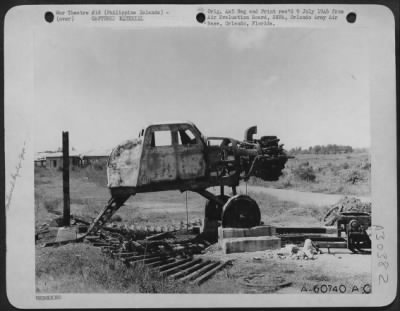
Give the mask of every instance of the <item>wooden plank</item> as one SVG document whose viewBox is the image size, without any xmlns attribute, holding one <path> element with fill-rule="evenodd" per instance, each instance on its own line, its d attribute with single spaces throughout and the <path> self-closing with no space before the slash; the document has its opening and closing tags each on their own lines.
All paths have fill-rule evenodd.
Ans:
<svg viewBox="0 0 400 311">
<path fill-rule="evenodd" d="M 208 262 L 207 265 L 206 265 L 200 269 L 191 273 L 180 279 L 180 281 L 185 282 L 198 277 L 209 270 L 215 267 L 220 263 L 218 262 Z"/>
<path fill-rule="evenodd" d="M 278 234 L 297 233 L 321 233 L 319 234 L 327 233 L 327 228 L 323 227 L 276 227 L 276 233 Z"/>
<path fill-rule="evenodd" d="M 175 262 L 168 264 L 160 266 L 159 269 L 161 271 L 172 268 L 183 263 L 184 263 L 188 262 L 192 260 L 191 258 L 187 258 L 185 259 L 179 260 Z"/>
<path fill-rule="evenodd" d="M 93 243 L 93 246 L 96 247 L 111 247 L 111 245 L 107 243 L 103 242 L 97 242 Z"/>
<path fill-rule="evenodd" d="M 150 258 L 146 258 L 142 260 L 139 260 L 145 264 L 147 264 L 155 262 L 168 257 L 163 256 L 158 256 L 156 257 Z"/>
<path fill-rule="evenodd" d="M 170 262 L 174 261 L 174 258 L 164 258 L 160 260 L 146 265 L 148 267 L 152 268 L 157 267 L 163 264 L 168 263 L 172 263 Z"/>
<path fill-rule="evenodd" d="M 325 236 L 321 235 L 305 234 L 287 234 L 283 235 L 280 235 L 281 240 L 286 241 L 290 240 L 291 241 L 303 241 L 306 239 L 310 239 L 314 242 L 322 241 L 339 242 L 344 240 L 343 238 L 335 236 Z"/>
<path fill-rule="evenodd" d="M 192 273 L 190 272 L 196 271 L 209 263 L 209 261 L 204 261 L 206 262 L 201 261 L 201 262 L 185 269 L 181 271 L 179 271 L 169 276 L 170 278 L 179 279 L 180 277 L 187 276 L 185 275 Z"/>
<path fill-rule="evenodd" d="M 87 239 L 89 241 L 95 241 L 100 239 L 100 236 L 98 235 L 88 235 L 90 236 L 86 236 L 85 239 Z"/>
<path fill-rule="evenodd" d="M 219 265 L 212 269 L 207 272 L 198 278 L 190 282 L 190 284 L 195 284 L 199 285 L 204 282 L 214 274 L 224 267 L 229 261 L 225 261 L 227 262 L 220 263 Z"/>
<path fill-rule="evenodd" d="M 133 261 L 131 262 L 135 261 L 140 260 L 147 258 L 151 258 L 160 256 L 158 255 L 160 254 L 154 254 L 152 255 L 145 255 L 133 256 L 124 258 L 126 262 L 127 261 Z"/>
<path fill-rule="evenodd" d="M 161 274 L 165 276 L 165 275 L 169 275 L 174 273 L 183 269 L 185 269 L 196 264 L 201 261 L 201 259 L 198 259 L 194 260 L 189 261 L 191 262 L 184 263 L 180 265 L 174 267 L 167 270 L 162 271 Z"/>
<path fill-rule="evenodd" d="M 154 240 L 161 239 L 171 234 L 168 232 L 163 232 L 161 233 L 156 234 L 146 237 L 145 240 Z"/>
<path fill-rule="evenodd" d="M 347 248 L 347 243 L 346 241 L 342 242 L 329 242 L 325 241 L 319 242 L 318 241 L 314 243 L 320 247 L 318 248 Z"/>
</svg>

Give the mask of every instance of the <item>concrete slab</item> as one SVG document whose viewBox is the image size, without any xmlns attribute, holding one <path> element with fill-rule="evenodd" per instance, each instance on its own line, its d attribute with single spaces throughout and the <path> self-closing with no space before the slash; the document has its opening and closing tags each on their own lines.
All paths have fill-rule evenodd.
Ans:
<svg viewBox="0 0 400 311">
<path fill-rule="evenodd" d="M 55 242 L 59 242 L 72 241 L 77 239 L 77 228 L 73 227 L 62 227 L 58 229 L 58 232 L 56 237 Z"/>
<path fill-rule="evenodd" d="M 218 235 L 219 239 L 230 238 L 250 237 L 267 236 L 272 236 L 276 235 L 276 232 L 275 227 L 266 225 L 262 226 L 258 226 L 250 228 L 225 228 L 219 227 L 218 230 Z"/>
<path fill-rule="evenodd" d="M 221 242 L 223 250 L 225 254 L 233 253 L 246 252 L 251 252 L 268 250 L 281 248 L 281 239 L 277 237 L 273 236 L 263 236 L 261 237 L 255 237 L 235 238 L 223 239 Z"/>
<path fill-rule="evenodd" d="M 337 234 L 338 230 L 337 231 L 337 226 L 327 226 L 326 229 L 326 234 Z"/>
</svg>

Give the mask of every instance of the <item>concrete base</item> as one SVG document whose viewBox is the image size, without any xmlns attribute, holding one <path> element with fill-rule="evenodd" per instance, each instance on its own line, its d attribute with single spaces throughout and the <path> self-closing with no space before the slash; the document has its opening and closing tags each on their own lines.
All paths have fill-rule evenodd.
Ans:
<svg viewBox="0 0 400 311">
<path fill-rule="evenodd" d="M 59 242 L 72 241 L 77 239 L 77 228 L 71 227 L 62 227 L 58 229 L 58 232 L 56 237 L 55 242 Z"/>
<path fill-rule="evenodd" d="M 219 227 L 218 230 L 218 236 L 220 240 L 227 238 L 232 238 L 251 237 L 268 236 L 272 236 L 276 235 L 276 232 L 275 227 L 265 225 L 263 226 L 258 226 L 250 228 L 225 228 Z"/>
<path fill-rule="evenodd" d="M 326 234 L 337 234 L 338 230 L 337 231 L 337 226 L 327 226 L 326 229 Z"/>
<path fill-rule="evenodd" d="M 224 239 L 220 242 L 223 250 L 225 254 L 233 253 L 246 252 L 265 251 L 263 250 L 280 249 L 281 247 L 281 239 L 277 237 L 273 236 L 264 236 L 260 237 L 254 237 L 234 238 Z"/>
</svg>

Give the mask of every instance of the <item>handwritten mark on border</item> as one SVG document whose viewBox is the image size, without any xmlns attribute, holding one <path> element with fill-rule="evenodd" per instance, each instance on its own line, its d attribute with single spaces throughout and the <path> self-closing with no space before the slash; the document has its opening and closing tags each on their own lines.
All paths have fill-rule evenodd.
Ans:
<svg viewBox="0 0 400 311">
<path fill-rule="evenodd" d="M 21 175 L 19 175 L 20 170 L 22 167 L 22 161 L 24 160 L 25 152 L 25 148 L 26 142 L 25 140 L 21 151 L 19 155 L 18 154 L 19 161 L 15 169 L 15 173 L 11 174 L 10 189 L 9 193 L 6 196 L 6 208 L 8 211 L 11 202 L 12 196 L 15 186 L 17 178 Z"/>
</svg>

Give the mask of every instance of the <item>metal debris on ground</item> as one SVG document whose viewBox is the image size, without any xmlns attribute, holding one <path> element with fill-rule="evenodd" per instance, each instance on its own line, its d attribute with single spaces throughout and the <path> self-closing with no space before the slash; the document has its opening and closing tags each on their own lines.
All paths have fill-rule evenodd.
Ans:
<svg viewBox="0 0 400 311">
<path fill-rule="evenodd" d="M 371 211 L 372 207 L 371 202 L 363 202 L 358 198 L 345 196 L 332 206 L 329 211 L 325 215 L 323 220 L 327 226 L 331 226 L 336 224 L 341 215 L 347 213 L 360 213 L 368 215 L 371 215 Z"/>
<path fill-rule="evenodd" d="M 169 226 L 173 231 L 160 232 L 162 228 L 152 226 L 144 230 L 144 226 L 136 226 L 136 230 L 132 230 L 133 226 L 119 225 L 110 223 L 97 230 L 95 234 L 86 235 L 76 241 L 82 241 L 101 248 L 102 252 L 106 255 L 124 262 L 128 267 L 132 267 L 136 265 L 143 265 L 151 270 L 155 270 L 165 277 L 192 284 L 200 285 L 226 266 L 231 261 L 222 261 L 197 258 L 195 256 L 201 254 L 212 244 L 196 233 L 196 230 L 178 229 L 174 226 Z M 39 226 L 37 233 L 49 231 L 49 224 Z M 62 245 L 66 243 L 58 243 L 56 238 L 54 241 L 46 242 L 44 246 Z M 193 221 L 190 228 L 196 228 L 195 223 Z M 164 230 L 169 227 L 164 226 Z M 147 229 L 153 229 L 151 232 Z"/>
<path fill-rule="evenodd" d="M 310 239 L 306 239 L 302 248 L 294 244 L 287 244 L 279 251 L 277 253 L 278 258 L 283 259 L 291 258 L 292 259 L 296 259 L 313 260 L 318 258 L 318 254 L 321 254 L 321 252 L 313 243 Z"/>
<path fill-rule="evenodd" d="M 165 232 L 143 237 L 136 239 L 132 238 L 138 235 L 134 232 L 127 233 L 125 228 L 122 234 L 116 227 L 112 232 L 105 230 L 100 230 L 99 234 L 95 236 L 86 236 L 85 240 L 95 246 L 101 247 L 103 252 L 114 258 L 121 260 L 129 267 L 141 264 L 152 270 L 156 270 L 163 276 L 184 282 L 190 282 L 190 284 L 200 284 L 204 282 L 228 264 L 228 260 L 224 262 L 199 258 L 195 258 L 195 255 L 203 253 L 205 248 L 211 244 L 197 235 L 191 233 L 186 230 L 179 230 L 172 232 Z"/>
</svg>

